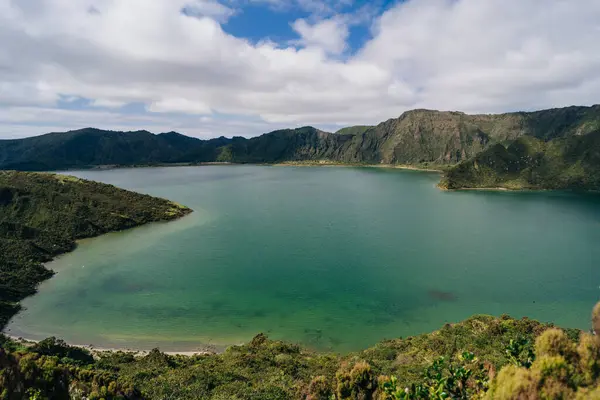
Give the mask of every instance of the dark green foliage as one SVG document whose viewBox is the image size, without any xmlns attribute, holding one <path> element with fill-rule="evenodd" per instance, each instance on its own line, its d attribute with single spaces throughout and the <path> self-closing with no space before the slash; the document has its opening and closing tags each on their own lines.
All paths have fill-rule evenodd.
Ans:
<svg viewBox="0 0 600 400">
<path fill-rule="evenodd" d="M 511 364 L 521 367 L 529 368 L 535 359 L 535 355 L 532 343 L 531 341 L 523 337 L 519 338 L 510 340 L 506 348 L 506 354 L 508 359 Z"/>
<path fill-rule="evenodd" d="M 592 335 L 583 335 L 578 345 L 564 333 L 532 320 L 477 316 L 463 322 L 446 326 L 433 333 L 385 342 L 356 354 L 341 355 L 316 353 L 285 342 L 270 340 L 261 333 L 247 344 L 228 348 L 224 353 L 192 356 L 174 356 L 165 354 L 156 349 L 143 356 L 123 352 L 100 353 L 97 359 L 84 365 L 73 356 L 72 348 L 52 338 L 27 349 L 3 337 L 0 343 L 4 353 L 0 353 L 0 386 L 4 391 L 4 399 L 22 398 L 17 394 L 32 390 L 43 398 L 63 398 L 67 394 L 74 397 L 86 395 L 90 398 L 207 399 L 217 400 L 228 399 L 248 400 L 285 399 L 337 400 L 346 399 L 439 399 L 446 398 L 465 399 L 484 394 L 489 379 L 503 366 L 528 371 L 511 363 L 511 355 L 518 337 L 535 344 L 546 361 L 533 363 L 531 369 L 552 375 L 561 373 L 565 361 L 574 366 L 565 376 L 570 384 L 593 388 L 600 372 L 600 343 Z M 565 354 L 567 358 L 546 353 L 547 343 L 560 343 L 558 354 Z M 495 389 L 504 384 L 492 381 Z M 558 357 L 564 361 L 547 358 Z"/>
<path fill-rule="evenodd" d="M 224 143 L 222 139 L 203 141 L 172 132 L 155 135 L 147 131 L 125 132 L 106 131 L 89 128 L 61 133 L 52 133 L 31 138 L 0 141 L 0 168 L 5 169 L 30 170 L 37 171 L 87 167 L 97 165 L 132 165 L 166 163 L 214 161 L 219 153 L 217 149 Z"/>
<path fill-rule="evenodd" d="M 448 171 L 441 184 L 445 188 L 452 189 L 486 187 L 503 187 L 511 189 L 527 188 L 532 189 L 549 189 L 600 190 L 600 130 L 585 135 L 554 139 L 547 142 L 529 137 L 522 137 L 510 143 L 507 148 L 499 143 L 467 161 L 462 163 Z"/>
<path fill-rule="evenodd" d="M 334 132 L 339 135 L 353 135 L 362 134 L 374 127 L 372 126 L 356 125 L 358 126 L 351 126 L 340 129 L 338 131 Z"/>
<path fill-rule="evenodd" d="M 131 382 L 150 398 L 166 398 L 168 393 L 178 394 L 174 398 L 243 399 L 256 399 L 267 398 L 275 390 L 282 391 L 281 399 L 305 398 L 320 399 L 335 393 L 344 398 L 378 398 L 377 377 L 381 375 L 397 376 L 400 387 L 422 384 L 425 371 L 432 361 L 444 356 L 445 361 L 444 374 L 452 365 L 455 382 L 464 373 L 458 366 L 467 364 L 460 360 L 464 352 L 476 352 L 479 360 L 470 367 L 474 372 L 470 379 L 474 383 L 481 378 L 479 365 L 485 361 L 490 368 L 498 368 L 509 362 L 504 349 L 512 338 L 524 337 L 531 342 L 550 326 L 526 319 L 516 320 L 506 317 L 500 318 L 478 316 L 464 322 L 447 326 L 436 332 L 409 338 L 383 342 L 362 352 L 345 356 L 314 353 L 284 342 L 268 340 L 264 335 L 259 335 L 246 345 L 232 347 L 222 354 L 191 357 L 162 356 L 146 357 L 133 361 L 119 356 L 103 364 L 103 369 L 109 364 L 125 382 Z"/>
<path fill-rule="evenodd" d="M 451 362 L 443 357 L 437 359 L 426 369 L 421 383 L 411 385 L 405 388 L 399 387 L 395 376 L 383 383 L 383 390 L 388 399 L 395 400 L 429 399 L 433 400 L 454 399 L 468 399 L 486 390 L 488 385 L 489 375 L 483 363 L 480 363 L 473 353 L 464 352 L 456 362 Z"/>
<path fill-rule="evenodd" d="M 558 329 L 550 329 L 537 338 L 535 348 L 536 358 L 529 368 L 510 365 L 502 369 L 492 382 L 486 398 L 502 400 L 517 399 L 597 399 L 600 392 L 600 383 L 598 377 L 600 358 L 600 339 L 589 334 L 583 333 L 578 346 L 563 332 Z"/>
<path fill-rule="evenodd" d="M 89 370 L 70 363 L 68 359 L 36 354 L 32 352 L 21 352 L 7 353 L 5 349 L 0 348 L 0 399 L 5 400 L 38 399 L 82 399 L 97 400 L 102 399 L 109 400 L 142 399 L 140 393 L 130 385 L 121 383 L 116 375 L 102 371 Z"/>
<path fill-rule="evenodd" d="M 532 343 L 536 337 L 551 326 L 526 318 L 517 320 L 504 316 L 498 318 L 482 315 L 477 315 L 457 324 L 447 324 L 439 330 L 433 333 L 406 338 L 384 341 L 362 352 L 358 356 L 370 364 L 378 375 L 397 376 L 403 385 L 408 385 L 421 382 L 423 372 L 431 363 L 433 359 L 442 356 L 447 360 L 454 362 L 463 352 L 475 353 L 479 359 L 487 362 L 496 367 L 504 365 L 510 362 L 510 358 L 505 351 L 511 340 L 524 339 Z"/>
<path fill-rule="evenodd" d="M 84 365 L 93 363 L 94 360 L 90 353 L 82 348 L 68 345 L 62 340 L 51 337 L 37 343 L 31 347 L 31 351 L 42 355 L 51 356 L 55 356 L 61 359 L 66 359 L 66 363 L 79 364 Z"/>
<path fill-rule="evenodd" d="M 535 350 L 530 350 L 531 338 L 521 338 L 511 340 L 505 350 L 510 362 L 501 369 L 497 376 L 492 365 L 477 362 L 473 353 L 464 353 L 455 363 L 443 357 L 436 359 L 426 370 L 421 381 L 409 385 L 400 385 L 397 377 L 380 377 L 379 384 L 383 391 L 385 400 L 409 400 L 474 399 L 505 400 L 578 399 L 600 399 L 600 337 L 579 331 L 579 338 L 574 339 L 571 334 L 556 328 L 546 330 L 535 338 Z"/>
<path fill-rule="evenodd" d="M 548 109 L 530 113 L 520 113 L 525 118 L 525 126 L 528 131 L 528 134 L 540 139 L 548 140 L 561 137 L 586 134 L 600 129 L 600 120 L 599 118 L 600 106 L 596 105 L 591 107 L 580 107 L 574 106 L 562 108 Z"/>
<path fill-rule="evenodd" d="M 18 301 L 34 293 L 38 283 L 52 276 L 52 271 L 47 270 L 42 264 L 49 261 L 57 255 L 75 249 L 75 239 L 95 236 L 112 231 L 127 229 L 154 221 L 165 221 L 175 219 L 192 211 L 169 201 L 120 189 L 113 186 L 60 175 L 6 171 L 0 171 L 0 329 L 19 310 Z"/>
</svg>

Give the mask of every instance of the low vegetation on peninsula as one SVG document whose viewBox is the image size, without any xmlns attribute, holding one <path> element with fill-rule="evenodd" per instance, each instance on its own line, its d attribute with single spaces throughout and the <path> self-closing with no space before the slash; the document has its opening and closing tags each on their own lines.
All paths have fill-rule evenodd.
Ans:
<svg viewBox="0 0 600 400">
<path fill-rule="evenodd" d="M 190 209 L 166 200 L 117 188 L 111 185 L 84 180 L 69 176 L 44 173 L 33 173 L 10 171 L 0 171 L 0 329 L 19 309 L 19 300 L 35 293 L 38 283 L 52 276 L 53 272 L 45 268 L 43 264 L 58 255 L 73 250 L 76 245 L 75 240 L 100 235 L 108 232 L 122 230 L 152 222 L 173 220 L 189 213 Z"/>
</svg>

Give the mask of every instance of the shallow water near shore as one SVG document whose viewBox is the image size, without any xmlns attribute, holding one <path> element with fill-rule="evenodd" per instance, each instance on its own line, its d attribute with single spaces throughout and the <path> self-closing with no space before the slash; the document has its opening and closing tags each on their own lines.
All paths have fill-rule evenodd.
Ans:
<svg viewBox="0 0 600 400">
<path fill-rule="evenodd" d="M 25 309 L 10 322 L 7 333 L 34 339 L 56 336 L 77 344 L 136 349 L 193 350 L 209 345 L 218 348 L 247 341 L 260 332 L 321 350 L 350 351 L 373 345 L 379 340 L 428 332 L 478 313 L 534 318 L 568 327 L 588 329 L 590 309 L 600 297 L 600 196 L 548 192 L 446 192 L 436 189 L 439 174 L 378 168 L 236 166 L 232 165 L 76 171 L 67 173 L 166 198 L 191 207 L 195 212 L 175 222 L 154 224 L 81 241 L 76 251 L 62 256 L 48 265 L 58 273 L 40 286 L 38 294 L 23 301 Z"/>
</svg>

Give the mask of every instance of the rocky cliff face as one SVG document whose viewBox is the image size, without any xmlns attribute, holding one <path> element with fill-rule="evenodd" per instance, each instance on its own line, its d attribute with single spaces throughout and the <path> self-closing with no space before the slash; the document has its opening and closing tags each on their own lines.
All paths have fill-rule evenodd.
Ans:
<svg viewBox="0 0 600 400">
<path fill-rule="evenodd" d="M 558 138 L 581 136 L 600 129 L 600 106 L 588 107 L 572 107 L 527 113 L 522 112 L 493 115 L 469 115 L 459 112 L 444 112 L 429 110 L 415 110 L 403 113 L 399 118 L 391 119 L 372 127 L 351 127 L 343 134 L 323 132 L 312 127 L 279 130 L 249 139 L 239 137 L 202 140 L 172 132 L 155 135 L 145 131 L 129 132 L 115 132 L 90 129 L 44 135 L 25 139 L 0 141 L 0 169 L 43 170 L 87 167 L 97 165 L 130 165 L 186 162 L 187 163 L 222 161 L 242 163 L 273 163 L 291 161 L 328 161 L 346 163 L 428 165 L 453 165 L 469 159 L 498 143 L 506 144 L 522 136 L 534 137 L 544 142 Z"/>
<path fill-rule="evenodd" d="M 555 138 L 586 134 L 600 128 L 600 106 L 592 107 L 572 107 L 528 113 L 512 113 L 493 115 L 469 115 L 458 112 L 444 112 L 429 110 L 415 110 L 404 113 L 399 118 L 386 121 L 360 134 L 354 135 L 351 142 L 345 144 L 339 161 L 393 164 L 455 164 L 468 159 L 495 143 L 504 143 L 522 136 L 531 136 L 544 140 Z"/>
</svg>

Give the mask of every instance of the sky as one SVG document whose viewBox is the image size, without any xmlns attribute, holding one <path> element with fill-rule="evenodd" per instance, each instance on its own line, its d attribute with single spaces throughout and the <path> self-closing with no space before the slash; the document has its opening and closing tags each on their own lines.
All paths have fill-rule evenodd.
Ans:
<svg viewBox="0 0 600 400">
<path fill-rule="evenodd" d="M 600 103 L 600 0 L 259 0 L 0 0 L 0 138 L 16 138 L 88 127 L 116 130 L 176 131 L 199 138 L 242 136 L 249 137 L 280 128 L 310 125 L 329 131 L 356 124 L 375 124 L 416 108 L 454 110 L 472 113 L 492 113 Z"/>
</svg>

